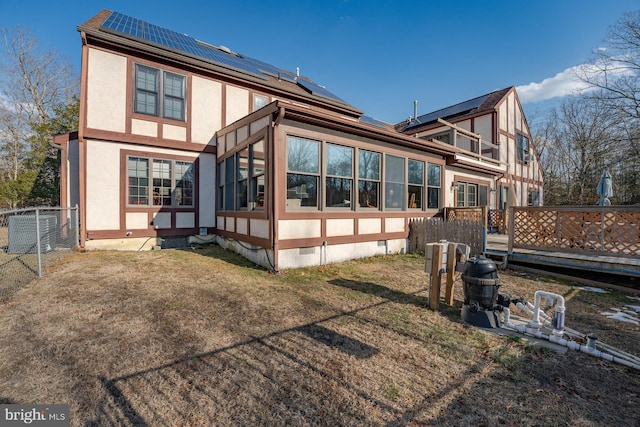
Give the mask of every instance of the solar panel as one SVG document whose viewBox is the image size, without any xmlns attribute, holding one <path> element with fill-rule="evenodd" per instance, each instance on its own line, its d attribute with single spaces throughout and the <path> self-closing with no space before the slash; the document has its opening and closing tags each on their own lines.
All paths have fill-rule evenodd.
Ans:
<svg viewBox="0 0 640 427">
<path fill-rule="evenodd" d="M 327 90 L 323 87 L 311 81 L 303 79 L 298 79 L 297 84 L 312 94 L 329 99 L 335 100 L 344 103 L 346 102 L 339 98 L 331 92 Z"/>
<path fill-rule="evenodd" d="M 488 94 L 469 100 L 432 112 L 419 116 L 416 122 L 406 127 L 405 130 L 407 130 L 417 126 L 435 121 L 439 118 L 445 118 L 467 112 L 473 109 L 481 106 L 490 94 Z"/>
<path fill-rule="evenodd" d="M 253 58 L 225 52 L 215 47 L 199 41 L 192 37 L 116 12 L 112 12 L 101 26 L 101 30 L 170 50 L 180 54 L 186 55 L 220 65 L 229 69 L 266 79 L 266 75 L 270 75 L 276 78 L 296 83 L 310 93 L 314 95 L 346 104 L 343 100 L 321 86 L 309 80 L 297 78 L 294 74 Z"/>
<path fill-rule="evenodd" d="M 388 127 L 382 122 L 369 116 L 364 115 L 359 118 L 359 122 L 369 124 L 385 129 Z"/>
<path fill-rule="evenodd" d="M 148 43 L 171 50 L 175 52 L 210 61 L 234 70 L 244 72 L 262 78 L 266 78 L 260 70 L 251 64 L 233 55 L 222 52 L 214 48 L 202 44 L 192 37 L 169 30 L 123 14 L 118 12 L 113 12 L 102 24 L 101 29 L 113 33 Z"/>
</svg>

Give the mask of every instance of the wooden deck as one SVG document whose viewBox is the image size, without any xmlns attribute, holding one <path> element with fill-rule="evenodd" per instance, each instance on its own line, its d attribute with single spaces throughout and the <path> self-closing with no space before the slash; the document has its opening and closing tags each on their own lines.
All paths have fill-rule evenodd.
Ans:
<svg viewBox="0 0 640 427">
<path fill-rule="evenodd" d="M 508 235 L 500 234 L 487 234 L 486 255 L 500 262 L 536 264 L 561 268 L 591 271 L 599 273 L 640 277 L 640 258 L 620 257 L 609 255 L 592 255 L 524 249 L 515 248 L 510 254 L 508 248 Z"/>
</svg>

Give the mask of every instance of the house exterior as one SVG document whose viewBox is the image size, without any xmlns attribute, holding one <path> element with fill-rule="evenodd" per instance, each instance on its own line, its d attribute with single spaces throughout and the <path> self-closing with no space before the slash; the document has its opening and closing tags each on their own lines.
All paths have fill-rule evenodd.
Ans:
<svg viewBox="0 0 640 427">
<path fill-rule="evenodd" d="M 436 139 L 460 148 L 461 152 L 448 159 L 444 179 L 454 194 L 451 207 L 486 206 L 494 209 L 503 209 L 509 204 L 517 206 L 542 206 L 542 200 L 544 180 L 539 160 L 523 110 L 514 87 L 509 87 L 425 114 L 396 125 L 396 129 L 405 134 L 410 134 L 423 139 Z"/>
<path fill-rule="evenodd" d="M 445 117 L 453 121 L 431 123 L 422 116 L 410 122 L 393 126 L 373 119 L 308 78 L 268 64 L 116 12 L 104 10 L 78 27 L 82 40 L 81 101 L 78 133 L 58 136 L 54 141 L 62 151 L 61 202 L 80 207 L 81 245 L 88 249 L 142 249 L 183 246 L 191 242 L 216 242 L 266 267 L 280 269 L 337 262 L 360 257 L 405 251 L 410 218 L 438 216 L 444 206 L 455 206 L 462 191 L 465 195 L 463 204 L 485 202 L 495 209 L 500 199 L 488 190 L 486 199 L 468 196 L 474 183 L 492 189 L 514 182 L 532 186 L 537 175 L 518 175 L 523 169 L 509 165 L 519 133 L 531 140 L 513 87 L 485 115 Z M 474 143 L 462 143 L 463 138 L 477 139 L 483 151 L 473 151 Z"/>
</svg>

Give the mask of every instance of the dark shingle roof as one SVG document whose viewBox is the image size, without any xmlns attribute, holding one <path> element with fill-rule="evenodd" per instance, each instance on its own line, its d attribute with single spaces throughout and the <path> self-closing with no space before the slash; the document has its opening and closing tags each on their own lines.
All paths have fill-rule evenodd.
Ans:
<svg viewBox="0 0 640 427">
<path fill-rule="evenodd" d="M 415 129 L 436 122 L 438 118 L 450 120 L 455 118 L 459 118 L 467 115 L 476 114 L 494 109 L 499 101 L 507 94 L 512 87 L 507 88 L 496 91 L 441 109 L 420 116 L 416 119 L 399 129 L 403 132 Z"/>
</svg>

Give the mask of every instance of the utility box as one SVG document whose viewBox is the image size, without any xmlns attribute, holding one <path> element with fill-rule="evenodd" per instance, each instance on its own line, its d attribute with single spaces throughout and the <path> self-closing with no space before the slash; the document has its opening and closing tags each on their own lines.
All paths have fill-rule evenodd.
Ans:
<svg viewBox="0 0 640 427">
<path fill-rule="evenodd" d="M 8 253 L 15 254 L 22 254 L 37 253 L 38 248 L 37 239 L 36 215 L 15 215 L 8 218 Z M 42 252 L 49 252 L 55 250 L 56 246 L 57 232 L 57 217 L 52 215 L 38 215 L 39 220 L 40 246 Z"/>
<path fill-rule="evenodd" d="M 425 264 L 424 271 L 428 273 L 432 273 L 434 252 L 434 247 L 437 246 L 442 248 L 442 261 L 441 266 L 442 272 L 446 272 L 447 265 L 448 247 L 448 242 L 444 241 L 434 243 L 427 243 L 425 249 Z"/>
</svg>

